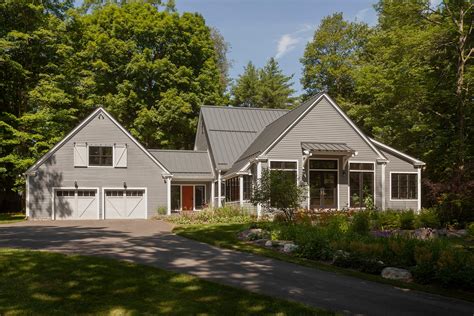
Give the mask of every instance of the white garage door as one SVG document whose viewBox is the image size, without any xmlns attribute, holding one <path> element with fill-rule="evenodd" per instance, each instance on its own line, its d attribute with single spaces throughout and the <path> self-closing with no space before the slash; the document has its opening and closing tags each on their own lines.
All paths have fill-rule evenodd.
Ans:
<svg viewBox="0 0 474 316">
<path fill-rule="evenodd" d="M 146 192 L 142 189 L 129 189 L 125 190 L 105 190 L 105 219 L 142 219 L 146 218 Z"/>
<path fill-rule="evenodd" d="M 55 189 L 54 194 L 54 215 L 55 219 L 98 219 L 98 190 L 96 189 Z"/>
</svg>

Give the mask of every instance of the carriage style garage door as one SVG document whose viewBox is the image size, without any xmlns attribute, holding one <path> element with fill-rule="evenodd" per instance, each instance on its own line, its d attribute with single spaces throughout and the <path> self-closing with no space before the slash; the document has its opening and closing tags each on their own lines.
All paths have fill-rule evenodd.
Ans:
<svg viewBox="0 0 474 316">
<path fill-rule="evenodd" d="M 63 219 L 98 219 L 99 217 L 98 189 L 76 189 L 58 188 L 54 190 L 54 219 L 62 220 Z"/>
<path fill-rule="evenodd" d="M 106 189 L 104 192 L 104 219 L 142 219 L 146 218 L 147 205 L 146 200 L 146 191 L 143 189 Z"/>
</svg>

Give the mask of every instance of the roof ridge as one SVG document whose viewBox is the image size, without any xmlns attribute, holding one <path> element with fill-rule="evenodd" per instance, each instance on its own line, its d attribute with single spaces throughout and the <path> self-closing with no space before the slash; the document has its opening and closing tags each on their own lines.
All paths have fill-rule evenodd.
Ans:
<svg viewBox="0 0 474 316">
<path fill-rule="evenodd" d="M 219 106 L 211 105 L 202 105 L 201 108 L 209 108 L 228 109 L 234 109 L 251 110 L 270 111 L 280 111 L 289 112 L 292 110 L 288 109 L 282 109 L 268 108 L 248 107 L 242 107 L 226 105 Z"/>
<path fill-rule="evenodd" d="M 207 151 L 188 150 L 172 149 L 155 149 L 151 148 L 146 150 L 149 150 L 147 151 L 160 152 L 183 152 L 200 153 L 207 153 Z"/>
</svg>

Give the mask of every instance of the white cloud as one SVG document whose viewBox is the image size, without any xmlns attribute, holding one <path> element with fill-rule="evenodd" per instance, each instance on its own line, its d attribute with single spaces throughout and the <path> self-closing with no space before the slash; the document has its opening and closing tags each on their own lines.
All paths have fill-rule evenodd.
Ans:
<svg viewBox="0 0 474 316">
<path fill-rule="evenodd" d="M 294 32 L 282 35 L 278 41 L 277 47 L 277 51 L 275 57 L 277 59 L 282 57 L 289 52 L 296 48 L 296 46 L 304 41 L 306 37 L 304 33 L 312 32 L 314 30 L 314 26 L 310 24 L 305 24 Z"/>
<path fill-rule="evenodd" d="M 280 58 L 290 51 L 294 49 L 299 42 L 301 41 L 301 37 L 295 37 L 294 38 L 292 34 L 286 34 L 282 35 L 278 42 L 277 48 L 277 52 L 275 56 L 276 59 Z"/>
</svg>

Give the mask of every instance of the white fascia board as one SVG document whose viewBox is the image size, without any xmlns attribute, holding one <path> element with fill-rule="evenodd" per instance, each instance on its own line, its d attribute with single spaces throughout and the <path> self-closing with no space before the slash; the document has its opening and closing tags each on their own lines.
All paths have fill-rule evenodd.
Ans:
<svg viewBox="0 0 474 316">
<path fill-rule="evenodd" d="M 414 164 L 416 166 L 423 166 L 426 164 L 425 163 L 415 158 L 401 152 L 387 145 L 373 139 L 370 139 L 373 143 L 387 151 L 394 154 L 402 157 L 408 160 Z"/>
</svg>

